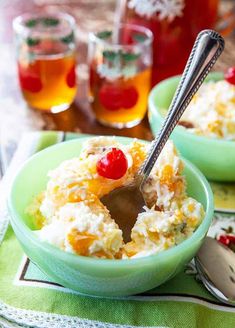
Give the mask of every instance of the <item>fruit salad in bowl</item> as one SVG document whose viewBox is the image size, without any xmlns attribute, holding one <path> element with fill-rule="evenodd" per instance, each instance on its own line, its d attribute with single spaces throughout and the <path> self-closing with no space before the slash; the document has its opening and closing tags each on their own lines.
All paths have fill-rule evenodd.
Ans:
<svg viewBox="0 0 235 328">
<path fill-rule="evenodd" d="M 218 72 L 209 73 L 207 78 L 193 98 L 191 102 L 183 115 L 179 124 L 174 130 L 171 137 L 180 153 L 198 167 L 209 180 L 230 182 L 235 181 L 235 172 L 234 168 L 235 158 L 235 68 L 230 68 L 225 74 Z M 158 134 L 161 125 L 167 112 L 180 80 L 180 76 L 175 76 L 161 82 L 153 88 L 149 96 L 149 117 L 150 125 L 154 135 Z"/>
<path fill-rule="evenodd" d="M 149 143 L 134 139 L 119 137 L 83 137 L 49 147 L 31 157 L 19 170 L 14 179 L 8 201 L 11 223 L 15 233 L 27 256 L 47 275 L 57 283 L 85 294 L 104 296 L 121 296 L 134 294 L 149 290 L 161 284 L 183 270 L 185 264 L 192 259 L 201 245 L 209 228 L 213 214 L 213 196 L 209 185 L 199 170 L 186 160 L 181 159 L 171 140 L 167 143 L 152 172 L 144 188 L 146 206 L 139 215 L 133 228 L 130 242 L 124 244 L 121 231 L 101 202 L 100 197 L 117 187 L 130 183 L 145 158 Z"/>
<path fill-rule="evenodd" d="M 40 228 L 36 233 L 41 240 L 52 244 L 65 251 L 84 256 L 112 259 L 123 259 L 143 257 L 160 252 L 176 245 L 189 237 L 200 224 L 205 214 L 203 207 L 199 202 L 187 195 L 185 178 L 182 174 L 184 165 L 171 140 L 167 143 L 155 165 L 143 189 L 146 205 L 143 212 L 139 213 L 131 234 L 131 241 L 125 244 L 122 236 L 122 232 L 100 200 L 100 198 L 114 189 L 132 182 L 146 156 L 148 145 L 140 141 L 134 140 L 128 145 L 123 145 L 113 137 L 97 137 L 88 140 L 83 146 L 80 156 L 62 162 L 59 166 L 48 173 L 49 180 L 46 189 L 38 195 L 28 209 L 30 215 L 38 221 Z"/>
<path fill-rule="evenodd" d="M 209 81 L 208 83 L 204 83 L 192 100 L 182 117 L 180 124 L 188 129 L 188 131 L 196 134 L 197 135 L 205 136 L 211 138 L 235 141 L 235 67 L 229 69 L 224 79 L 217 81 Z"/>
</svg>

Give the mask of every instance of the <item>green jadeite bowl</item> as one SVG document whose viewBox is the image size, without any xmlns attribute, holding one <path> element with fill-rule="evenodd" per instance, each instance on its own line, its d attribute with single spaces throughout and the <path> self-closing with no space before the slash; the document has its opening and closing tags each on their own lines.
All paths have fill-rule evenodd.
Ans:
<svg viewBox="0 0 235 328">
<path fill-rule="evenodd" d="M 208 179 L 218 181 L 235 181 L 235 142 L 209 138 L 195 135 L 189 132 L 184 127 L 178 126 L 174 130 L 171 137 L 182 156 L 189 160 L 201 170 Z M 162 109 L 168 109 L 178 84 L 180 80 L 180 76 L 176 76 L 165 80 L 156 85 L 152 90 L 149 96 L 149 117 L 150 125 L 154 135 L 158 133 L 163 120 L 163 113 Z M 206 80 L 208 81 L 213 80 L 215 81 L 223 79 L 223 73 L 210 73 Z"/>
<path fill-rule="evenodd" d="M 32 156 L 21 168 L 14 179 L 8 200 L 8 205 L 13 229 L 27 256 L 44 272 L 55 281 L 64 286 L 85 294 L 103 296 L 124 296 L 143 292 L 159 285 L 171 278 L 182 269 L 187 262 L 191 260 L 204 240 L 210 225 L 213 213 L 213 196 L 207 181 L 197 168 L 186 160 L 184 172 L 186 177 L 188 194 L 203 204 L 206 213 L 204 220 L 192 236 L 177 246 L 158 254 L 138 259 L 115 260 L 97 259 L 67 253 L 51 245 L 40 241 L 34 231 L 36 229 L 34 221 L 26 213 L 26 209 L 36 195 L 45 189 L 48 180 L 47 175 L 48 171 L 56 167 L 63 161 L 79 155 L 82 145 L 87 138 L 83 138 L 62 143 L 48 148 Z M 117 138 L 121 143 L 126 144 L 130 143 L 132 139 L 126 138 Z"/>
</svg>

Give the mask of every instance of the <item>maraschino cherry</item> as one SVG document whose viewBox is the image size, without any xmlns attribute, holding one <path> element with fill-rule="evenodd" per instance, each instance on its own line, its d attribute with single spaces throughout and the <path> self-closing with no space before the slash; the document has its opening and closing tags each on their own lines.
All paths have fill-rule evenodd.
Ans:
<svg viewBox="0 0 235 328">
<path fill-rule="evenodd" d="M 123 91 L 122 100 L 122 105 L 125 109 L 129 109 L 135 106 L 137 102 L 138 98 L 138 93 L 134 87 L 132 86 L 131 86 L 127 88 L 126 87 Z"/>
<path fill-rule="evenodd" d="M 121 89 L 117 87 L 112 85 L 104 84 L 100 90 L 99 93 L 99 98 L 100 102 L 107 110 L 114 111 L 118 110 L 122 105 L 122 91 Z"/>
<path fill-rule="evenodd" d="M 66 81 L 67 85 L 71 88 L 75 87 L 76 81 L 75 65 L 73 65 L 68 73 L 66 77 Z"/>
<path fill-rule="evenodd" d="M 23 69 L 20 64 L 19 67 L 19 80 L 21 88 L 24 90 L 34 93 L 40 92 L 43 86 L 39 76 L 34 72 L 32 72 L 26 69 Z"/>
<path fill-rule="evenodd" d="M 128 168 L 128 164 L 127 159 L 123 151 L 117 148 L 112 148 L 110 151 L 97 162 L 96 168 L 99 175 L 105 178 L 116 180 L 122 178 L 125 174 Z"/>
<path fill-rule="evenodd" d="M 130 109 L 134 107 L 136 104 L 138 100 L 138 93 L 135 87 L 134 86 L 130 86 L 124 87 L 112 85 L 104 84 L 100 90 L 99 93 L 99 98 L 100 102 L 107 110 L 114 111 L 118 110 L 122 108 L 126 109 Z"/>
<path fill-rule="evenodd" d="M 235 67 L 231 67 L 226 71 L 225 76 L 225 80 L 231 84 L 235 85 Z"/>
<path fill-rule="evenodd" d="M 224 234 L 217 237 L 217 240 L 224 245 L 228 247 L 234 252 L 235 252 L 235 235 L 233 234 Z"/>
</svg>

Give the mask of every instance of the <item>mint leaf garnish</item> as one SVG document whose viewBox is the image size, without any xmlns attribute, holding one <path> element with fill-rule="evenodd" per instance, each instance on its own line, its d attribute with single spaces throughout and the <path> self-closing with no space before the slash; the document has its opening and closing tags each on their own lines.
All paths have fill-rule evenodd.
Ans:
<svg viewBox="0 0 235 328">
<path fill-rule="evenodd" d="M 42 24 L 48 27 L 57 26 L 59 23 L 59 19 L 51 17 L 45 17 L 41 19 Z"/>
<path fill-rule="evenodd" d="M 70 34 L 66 36 L 61 38 L 61 40 L 62 42 L 67 44 L 73 42 L 74 40 L 74 34 L 72 31 Z"/>
<path fill-rule="evenodd" d="M 119 56 L 119 54 L 113 51 L 105 50 L 107 51 L 103 51 L 103 57 L 108 60 L 112 62 L 113 61 Z"/>
<path fill-rule="evenodd" d="M 28 37 L 26 40 L 26 42 L 29 47 L 32 47 L 38 45 L 40 43 L 40 39 L 36 38 L 32 38 Z"/>
<path fill-rule="evenodd" d="M 133 35 L 133 39 L 138 42 L 144 42 L 147 38 L 147 36 L 143 34 L 137 33 L 136 33 Z"/>
<path fill-rule="evenodd" d="M 31 28 L 36 26 L 38 22 L 38 19 L 30 19 L 25 22 L 25 26 Z"/>
<path fill-rule="evenodd" d="M 112 33 L 111 31 L 104 31 L 97 33 L 96 36 L 101 39 L 107 39 L 111 37 Z"/>
<path fill-rule="evenodd" d="M 130 53 L 122 53 L 121 55 L 123 60 L 126 61 L 131 62 L 129 61 L 133 61 L 139 58 L 140 56 L 140 54 Z"/>
</svg>

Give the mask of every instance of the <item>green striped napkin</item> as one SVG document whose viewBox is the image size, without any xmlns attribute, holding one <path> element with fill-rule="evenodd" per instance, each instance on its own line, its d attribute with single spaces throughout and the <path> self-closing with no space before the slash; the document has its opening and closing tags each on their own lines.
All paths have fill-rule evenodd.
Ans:
<svg viewBox="0 0 235 328">
<path fill-rule="evenodd" d="M 118 328 L 122 327 L 129 328 L 135 327 L 176 328 L 206 328 L 215 327 L 220 328 L 235 327 L 235 308 L 222 304 L 207 292 L 198 277 L 193 261 L 180 273 L 176 277 L 157 288 L 140 295 L 122 298 L 109 298 L 89 297 L 67 289 L 53 281 L 44 274 L 27 258 L 15 237 L 10 225 L 6 207 L 6 195 L 13 176 L 19 165 L 32 154 L 53 144 L 83 136 L 70 133 L 66 134 L 62 132 L 33 132 L 25 135 L 19 144 L 9 167 L 0 184 L 0 327 L 75 328 L 79 327 L 90 328 Z M 230 226 L 235 227 L 235 215 L 217 213 L 209 233 L 212 237 Z"/>
</svg>

